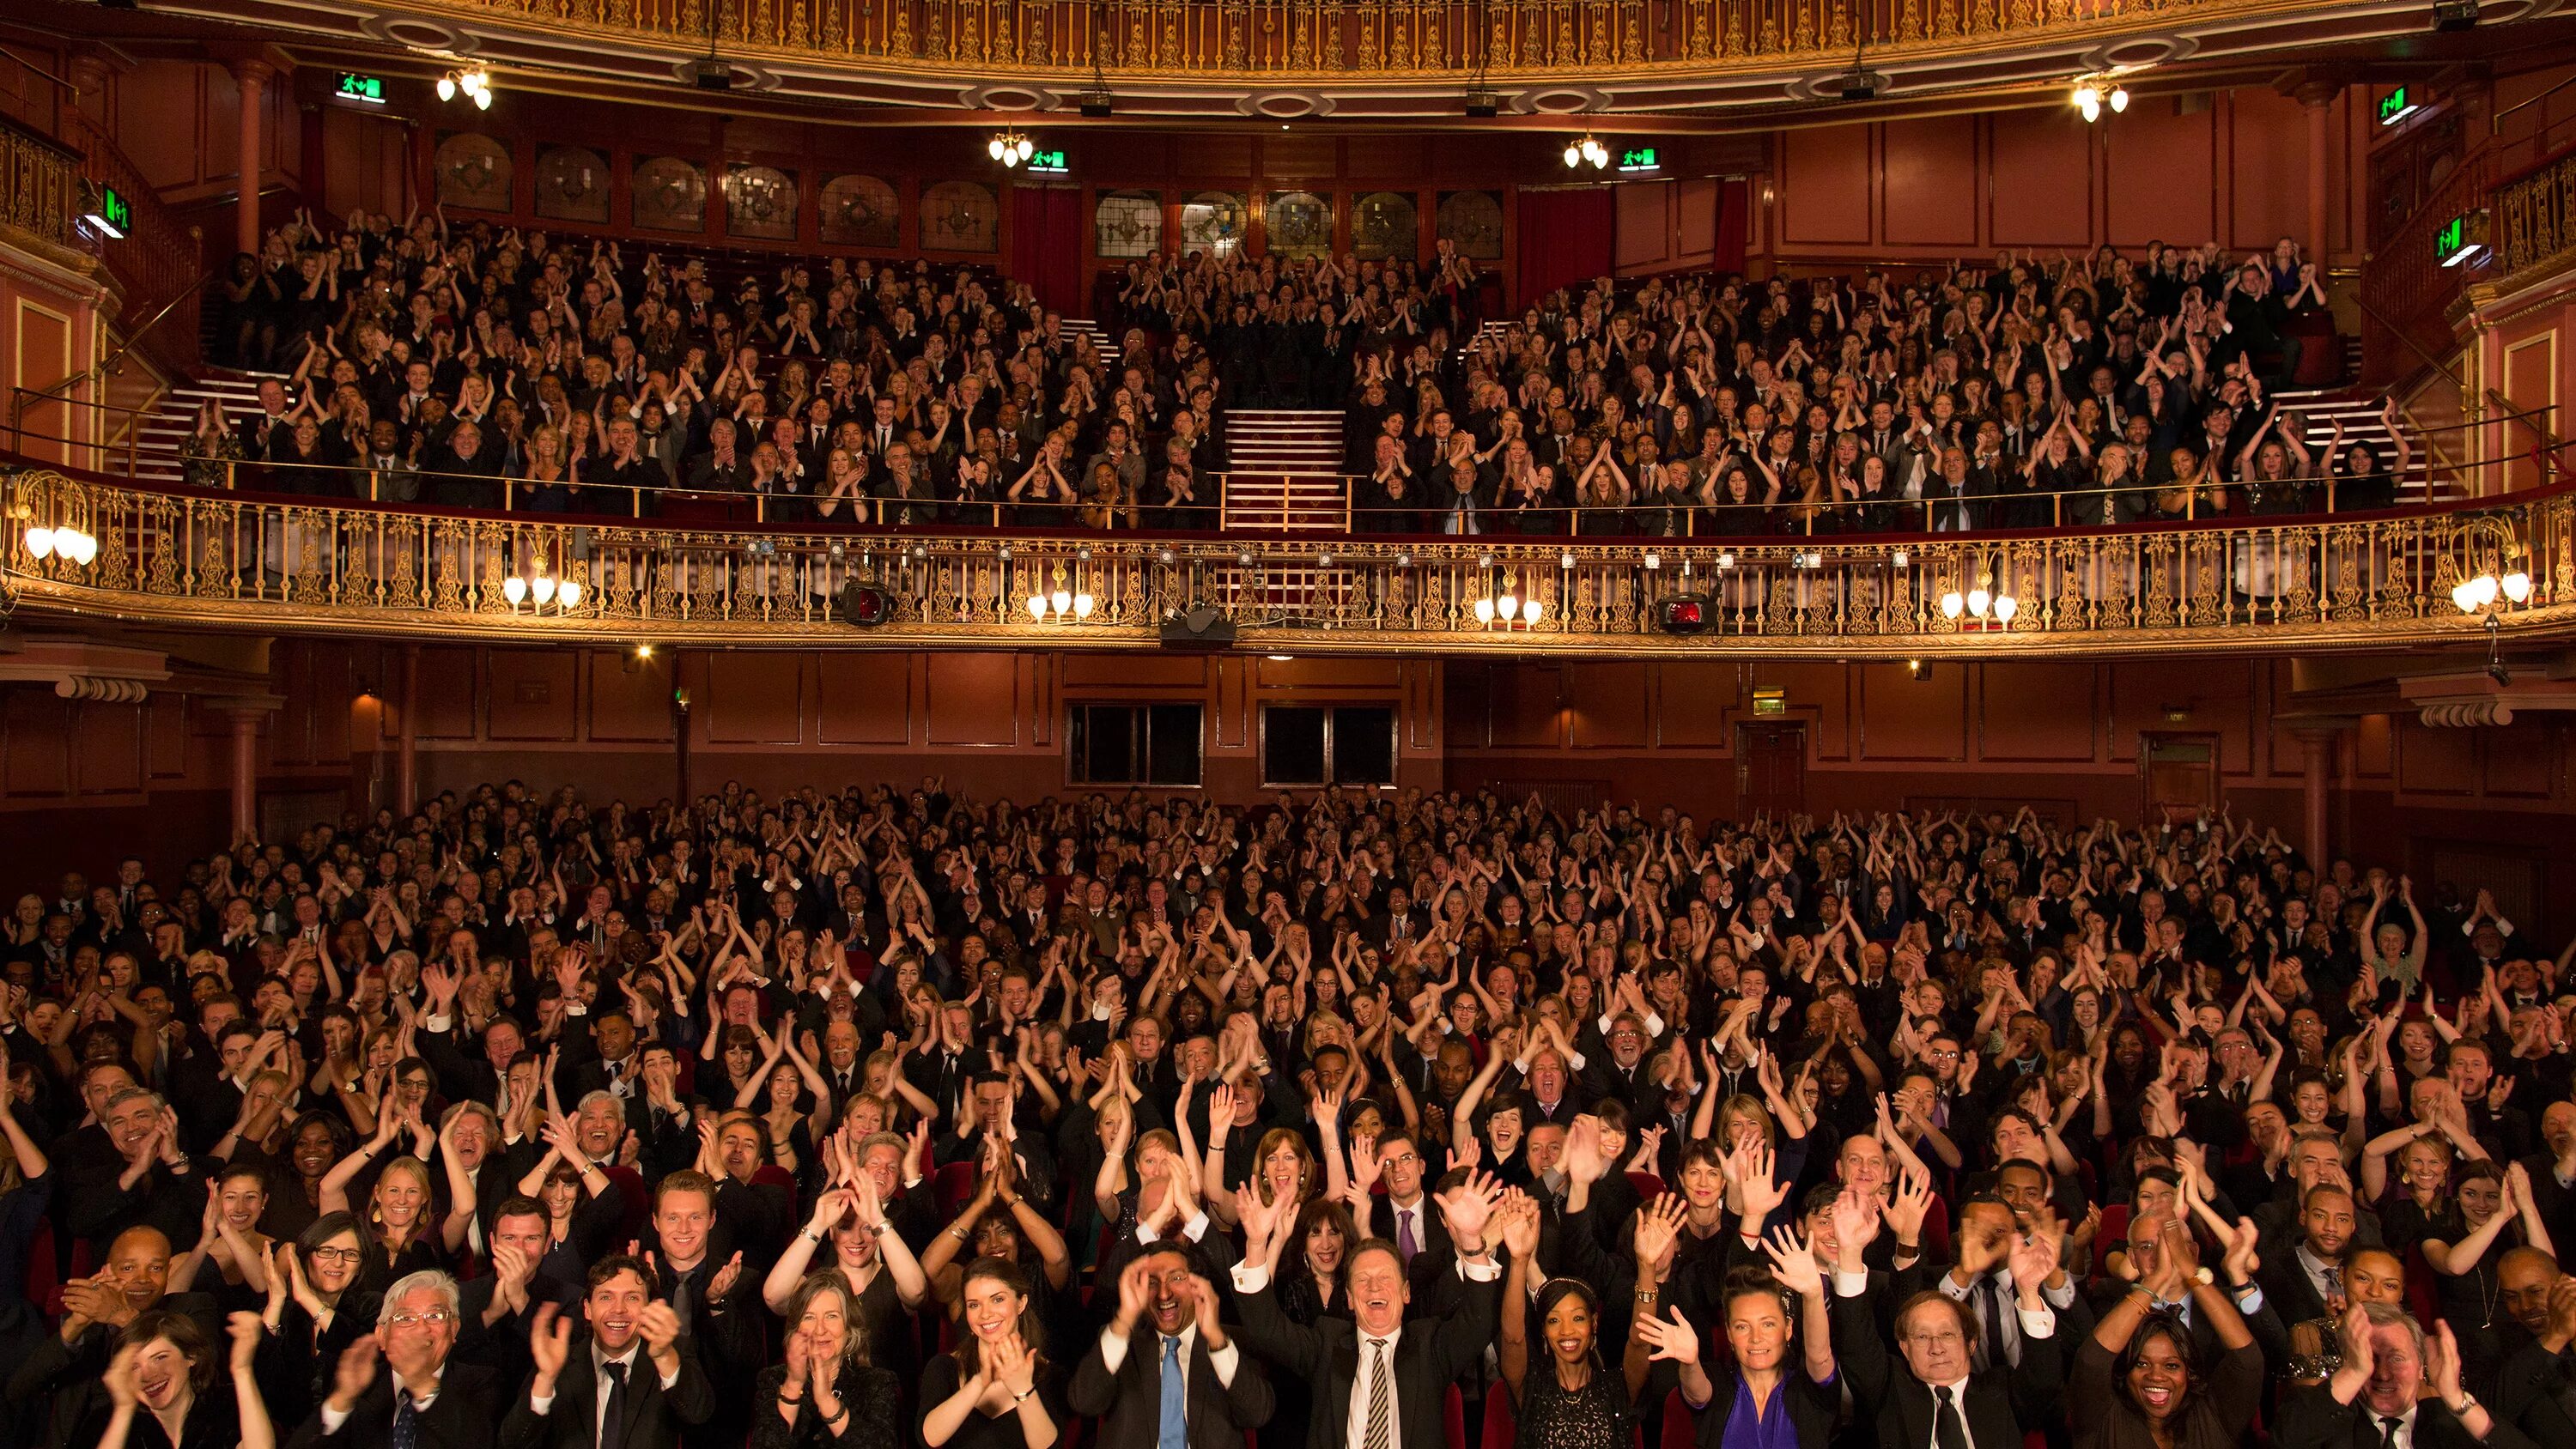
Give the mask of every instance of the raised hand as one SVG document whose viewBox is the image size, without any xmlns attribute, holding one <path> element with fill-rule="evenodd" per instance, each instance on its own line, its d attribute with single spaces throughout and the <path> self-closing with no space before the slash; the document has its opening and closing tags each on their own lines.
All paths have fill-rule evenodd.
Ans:
<svg viewBox="0 0 2576 1449">
<path fill-rule="evenodd" d="M 1685 1365 L 1697 1363 L 1700 1355 L 1700 1344 L 1698 1336 L 1680 1309 L 1674 1308 L 1669 1320 L 1649 1315 L 1640 1315 L 1635 1323 L 1636 1336 L 1652 1347 L 1651 1359 L 1666 1360 Z"/>
<path fill-rule="evenodd" d="M 1482 1251 L 1484 1230 L 1500 1194 L 1499 1182 L 1489 1173 L 1471 1173 L 1458 1187 L 1435 1198 L 1442 1210 L 1451 1236 L 1462 1254 L 1471 1255 Z"/>
<path fill-rule="evenodd" d="M 1773 1277 L 1784 1287 L 1804 1297 L 1819 1296 L 1823 1290 L 1822 1274 L 1815 1259 L 1811 1240 L 1801 1237 L 1794 1229 L 1783 1227 L 1764 1242 L 1764 1250 L 1771 1260 Z"/>
</svg>

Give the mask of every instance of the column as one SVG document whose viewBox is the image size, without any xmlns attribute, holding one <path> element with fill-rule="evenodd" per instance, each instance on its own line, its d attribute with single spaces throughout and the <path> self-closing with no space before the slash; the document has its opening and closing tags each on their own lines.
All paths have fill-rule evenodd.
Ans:
<svg viewBox="0 0 2576 1449">
<path fill-rule="evenodd" d="M 2304 842 L 2311 867 L 2321 878 L 2332 855 L 2328 788 L 2334 762 L 2334 752 L 2342 730 L 2333 726 L 2294 729 L 2293 734 L 2301 746 L 2304 831 Z"/>
<path fill-rule="evenodd" d="M 240 97 L 238 209 L 235 250 L 258 256 L 261 239 L 259 196 L 262 168 L 262 125 L 267 83 L 275 74 L 274 68 L 262 60 L 238 60 L 233 67 Z"/>
<path fill-rule="evenodd" d="M 420 698 L 420 646 L 411 643 L 403 649 L 403 678 L 399 722 L 395 808 L 398 818 L 406 820 L 418 805 L 417 752 L 418 709 Z"/>
<path fill-rule="evenodd" d="M 2330 226 L 2329 183 L 2331 166 L 2333 101 L 2343 88 L 2329 82 L 2311 82 L 2298 88 L 2297 97 L 2305 109 L 2308 126 L 2307 235 L 2301 239 L 2307 257 L 2324 273 L 2330 248 Z"/>
<path fill-rule="evenodd" d="M 236 842 L 255 836 L 258 826 L 257 804 L 258 740 L 260 722 L 269 711 L 262 706 L 228 707 L 232 758 L 230 792 L 232 837 Z"/>
</svg>

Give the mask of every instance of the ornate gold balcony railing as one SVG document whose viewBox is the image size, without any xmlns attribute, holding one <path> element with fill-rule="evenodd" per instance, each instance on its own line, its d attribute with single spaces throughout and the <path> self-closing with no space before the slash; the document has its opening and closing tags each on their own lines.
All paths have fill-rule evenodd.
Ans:
<svg viewBox="0 0 2576 1449">
<path fill-rule="evenodd" d="M 1480 66 L 1491 76 L 1603 77 L 1625 71 L 1722 68 L 1726 62 L 1807 55 L 1848 59 L 1855 49 L 1986 43 L 2000 36 L 2057 36 L 2160 22 L 2225 0 L 1098 0 L 713 0 L 713 34 L 730 48 L 864 60 L 879 67 L 1032 74 L 1073 86 L 1094 66 L 1120 77 L 1470 75 Z M 525 19 L 578 30 L 703 45 L 710 36 L 709 0 L 424 0 L 413 8 Z"/>
<path fill-rule="evenodd" d="M 2509 278 L 2576 247 L 2576 152 L 2549 161 L 2494 187 L 2489 204 L 2496 259 L 2492 274 Z"/>
<path fill-rule="evenodd" d="M 1315 651 L 1369 648 L 1556 652 L 1904 655 L 2363 648 L 2474 639 L 2489 621 L 2462 613 L 2452 591 L 2465 580 L 2527 575 L 2525 597 L 2495 596 L 2494 626 L 2519 638 L 2576 629 L 2576 495 L 2560 487 L 2472 505 L 2388 514 L 1982 535 L 1876 535 L 1842 539 L 1546 541 L 1505 538 L 1250 540 L 1201 536 L 690 527 L 430 512 L 363 503 L 156 490 L 31 469 L 0 477 L 0 579 L 23 612 L 293 632 L 768 646 L 1129 648 L 1154 645 L 1164 620 L 1197 606 L 1234 623 L 1245 647 Z M 843 621 L 837 604 L 853 579 L 882 589 L 883 621 L 862 629 Z M 1701 633 L 1668 633 L 1662 605 L 1679 598 L 1700 604 Z"/>
<path fill-rule="evenodd" d="M 0 222 L 67 250 L 78 246 L 77 231 L 80 155 L 46 137 L 0 115 Z"/>
</svg>

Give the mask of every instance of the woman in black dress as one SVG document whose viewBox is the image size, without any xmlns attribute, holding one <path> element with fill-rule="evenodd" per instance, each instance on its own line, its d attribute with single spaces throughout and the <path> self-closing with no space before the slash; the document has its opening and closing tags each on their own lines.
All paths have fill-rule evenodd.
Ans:
<svg viewBox="0 0 2576 1449">
<path fill-rule="evenodd" d="M 967 1268 L 961 1294 L 964 1329 L 954 1349 L 931 1360 L 922 1377 L 918 1433 L 928 1449 L 1053 1449 L 1069 1419 L 1058 1368 L 1044 1355 L 1044 1332 L 1032 1308 L 1029 1279 L 1016 1264 L 986 1257 Z"/>
<path fill-rule="evenodd" d="M 899 1385 L 894 1374 L 870 1363 L 870 1347 L 846 1281 L 840 1272 L 828 1269 L 802 1279 L 786 1307 L 784 1361 L 762 1369 L 755 1382 L 751 1449 L 797 1449 L 801 1446 L 844 1446 L 848 1449 L 889 1449 L 897 1442 Z"/>
</svg>

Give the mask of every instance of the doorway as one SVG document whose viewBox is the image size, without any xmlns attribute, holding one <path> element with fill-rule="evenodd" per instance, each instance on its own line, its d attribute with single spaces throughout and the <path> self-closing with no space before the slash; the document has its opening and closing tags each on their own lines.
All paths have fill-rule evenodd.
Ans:
<svg viewBox="0 0 2576 1449">
<path fill-rule="evenodd" d="M 1738 724 L 1736 737 L 1737 787 L 1737 819 L 1746 820 L 1759 813 L 1777 821 L 1804 812 L 1804 783 L 1808 758 L 1805 722 Z"/>
<path fill-rule="evenodd" d="M 2216 734 L 2180 734 L 2148 732 L 2141 736 L 2140 759 L 2146 794 L 2144 817 L 2149 821 L 2180 825 L 2206 814 L 2215 814 L 2219 806 L 2219 742 Z"/>
</svg>

